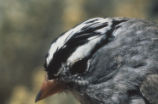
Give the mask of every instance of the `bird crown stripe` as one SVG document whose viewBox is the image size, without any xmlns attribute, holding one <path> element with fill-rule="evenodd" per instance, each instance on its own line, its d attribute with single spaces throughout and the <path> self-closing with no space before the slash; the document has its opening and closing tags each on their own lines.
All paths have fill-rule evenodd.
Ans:
<svg viewBox="0 0 158 104">
<path fill-rule="evenodd" d="M 122 20 L 117 20 L 106 18 L 107 19 L 101 18 L 94 18 L 96 19 L 91 19 L 84 22 L 75 27 L 59 37 L 53 42 L 48 52 L 48 55 L 46 59 L 46 65 L 48 68 L 50 64 L 55 64 L 55 60 L 56 59 L 58 67 L 57 68 L 63 63 L 61 62 L 67 61 L 67 63 L 71 63 L 72 64 L 77 61 L 75 60 L 82 59 L 92 56 L 93 53 L 98 50 L 98 48 L 106 44 L 113 35 L 114 27 L 120 23 L 125 22 Z M 59 59 L 58 59 L 59 58 L 61 58 L 63 59 Z"/>
</svg>

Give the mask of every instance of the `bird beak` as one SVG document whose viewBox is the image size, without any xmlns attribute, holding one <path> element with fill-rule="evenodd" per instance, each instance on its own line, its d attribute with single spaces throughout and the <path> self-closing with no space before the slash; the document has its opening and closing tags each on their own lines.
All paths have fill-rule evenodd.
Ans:
<svg viewBox="0 0 158 104">
<path fill-rule="evenodd" d="M 35 101 L 36 102 L 45 98 L 49 96 L 63 91 L 64 87 L 63 84 L 60 83 L 56 80 L 48 80 L 46 79 L 43 83 L 41 89 L 37 95 Z"/>
</svg>

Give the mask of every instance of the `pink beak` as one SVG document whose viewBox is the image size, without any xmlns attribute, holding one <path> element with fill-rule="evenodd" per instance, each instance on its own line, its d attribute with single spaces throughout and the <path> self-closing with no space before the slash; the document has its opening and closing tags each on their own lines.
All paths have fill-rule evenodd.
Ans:
<svg viewBox="0 0 158 104">
<path fill-rule="evenodd" d="M 36 97 L 35 102 L 36 102 L 45 98 L 49 96 L 63 91 L 65 87 L 64 85 L 63 87 L 63 84 L 58 82 L 57 80 L 48 80 L 46 79 L 43 83 L 41 88 L 39 92 Z"/>
</svg>

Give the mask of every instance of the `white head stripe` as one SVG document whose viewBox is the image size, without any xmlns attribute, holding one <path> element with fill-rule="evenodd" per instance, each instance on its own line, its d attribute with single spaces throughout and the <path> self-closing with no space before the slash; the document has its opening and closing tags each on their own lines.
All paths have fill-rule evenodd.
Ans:
<svg viewBox="0 0 158 104">
<path fill-rule="evenodd" d="M 84 22 L 70 30 L 61 36 L 53 43 L 52 44 L 48 52 L 48 57 L 46 59 L 46 65 L 48 66 L 51 61 L 52 60 L 54 55 L 57 50 L 59 50 L 66 45 L 66 42 L 70 39 L 71 39 L 72 36 L 81 31 L 82 31 L 82 29 L 83 27 L 96 26 L 103 23 L 107 22 L 108 24 L 108 26 L 106 27 L 104 27 L 100 29 L 96 30 L 96 32 L 104 33 L 108 30 L 109 30 L 111 26 L 110 22 L 111 24 L 111 19 L 105 18 L 107 19 L 101 18 L 92 18 L 94 19 L 90 19 Z M 92 38 L 96 38 L 95 37 L 92 37 L 88 38 L 89 42 L 84 45 L 79 47 L 70 57 L 68 60 L 70 61 L 71 59 L 71 61 L 75 60 L 80 57 L 84 57 L 91 49 L 90 48 L 93 48 L 94 46 L 100 39 L 99 37 L 95 39 Z M 78 55 L 81 54 L 83 55 Z M 89 46 L 89 49 L 88 48 Z"/>
</svg>

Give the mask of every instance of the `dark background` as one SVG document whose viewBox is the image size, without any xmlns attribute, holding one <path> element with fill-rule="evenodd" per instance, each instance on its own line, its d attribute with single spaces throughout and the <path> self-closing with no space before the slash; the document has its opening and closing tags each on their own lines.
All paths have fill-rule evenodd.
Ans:
<svg viewBox="0 0 158 104">
<path fill-rule="evenodd" d="M 124 17 L 140 18 L 154 21 L 158 21 L 158 0 L 0 0 L 0 83 L 0 104 L 34 104 L 34 99 L 44 77 L 43 65 L 45 53 L 46 53 L 49 47 L 52 40 L 63 32 L 69 29 L 75 25 L 89 18 L 96 17 L 117 17 L 115 16 Z M 79 104 L 72 95 L 63 94 L 59 94 L 42 101 L 37 104 Z"/>
</svg>

